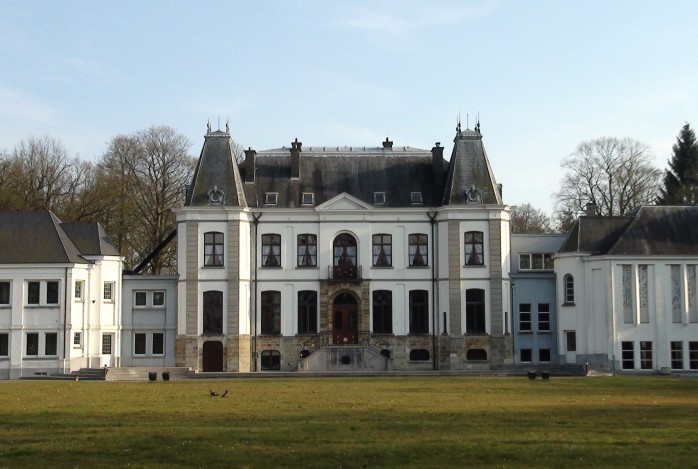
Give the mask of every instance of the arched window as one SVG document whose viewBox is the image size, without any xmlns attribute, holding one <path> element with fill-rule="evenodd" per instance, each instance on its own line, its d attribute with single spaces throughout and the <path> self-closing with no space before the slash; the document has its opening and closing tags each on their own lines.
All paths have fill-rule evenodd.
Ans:
<svg viewBox="0 0 698 469">
<path fill-rule="evenodd" d="M 270 371 L 276 371 L 280 370 L 281 366 L 280 353 L 278 350 L 265 350 L 261 352 L 261 370 Z"/>
<path fill-rule="evenodd" d="M 338 279 L 357 279 L 357 243 L 355 238 L 351 234 L 344 233 L 339 235 L 334 239 L 333 246 L 333 278 Z"/>
<path fill-rule="evenodd" d="M 483 233 L 478 231 L 465 232 L 464 239 L 465 265 L 484 265 L 484 254 Z"/>
<path fill-rule="evenodd" d="M 205 291 L 203 294 L 203 334 L 223 334 L 223 295 L 222 291 L 217 291 Z"/>
<path fill-rule="evenodd" d="M 574 304 L 574 279 L 571 274 L 567 274 L 563 277 L 564 299 L 564 304 L 570 305 Z"/>
<path fill-rule="evenodd" d="M 466 292 L 466 333 L 486 333 L 485 308 L 485 290 L 481 289 L 468 289 Z"/>
<path fill-rule="evenodd" d="M 204 266 L 210 267 L 212 266 L 219 267 L 224 265 L 224 237 L 223 233 L 217 232 L 208 232 L 204 234 Z"/>
</svg>

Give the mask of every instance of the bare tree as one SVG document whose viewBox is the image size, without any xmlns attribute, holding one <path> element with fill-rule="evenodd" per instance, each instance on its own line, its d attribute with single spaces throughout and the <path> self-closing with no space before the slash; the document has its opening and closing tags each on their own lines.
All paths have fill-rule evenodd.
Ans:
<svg viewBox="0 0 698 469">
<path fill-rule="evenodd" d="M 510 224 L 512 233 L 524 233 L 528 234 L 553 233 L 550 217 L 542 211 L 534 207 L 529 203 L 524 204 L 513 207 L 511 214 L 511 219 Z"/>
<path fill-rule="evenodd" d="M 100 164 L 99 176 L 102 194 L 109 193 L 108 198 L 112 201 L 111 208 L 105 215 L 103 223 L 122 254 L 126 259 L 126 268 L 130 270 L 152 253 L 168 236 L 175 228 L 175 218 L 171 209 L 182 204 L 184 196 L 183 189 L 190 181 L 195 161 L 187 154 L 191 145 L 186 137 L 166 126 L 148 128 L 131 135 L 120 135 L 113 138 Z M 171 245 L 149 262 L 150 273 L 157 274 L 174 270 L 175 246 Z"/>
<path fill-rule="evenodd" d="M 621 215 L 638 206 L 653 203 L 656 199 L 661 172 L 652 165 L 652 158 L 647 145 L 641 142 L 627 138 L 602 137 L 580 143 L 574 153 L 562 162 L 561 167 L 566 171 L 561 181 L 559 192 L 555 193 L 556 208 L 562 211 L 569 210 L 580 213 L 588 202 L 596 204 L 599 215 L 612 216 Z"/>
</svg>

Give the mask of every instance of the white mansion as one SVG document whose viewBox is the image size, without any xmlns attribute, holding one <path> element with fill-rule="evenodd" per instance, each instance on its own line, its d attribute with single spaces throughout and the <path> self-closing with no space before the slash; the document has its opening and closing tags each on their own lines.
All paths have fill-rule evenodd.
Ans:
<svg viewBox="0 0 698 469">
<path fill-rule="evenodd" d="M 296 140 L 287 148 L 258 152 L 248 148 L 243 164 L 236 165 L 228 132 L 208 131 L 184 206 L 176 209 L 178 275 L 170 276 L 121 275 L 121 258 L 98 225 L 65 225 L 49 213 L 0 213 L 0 377 L 14 378 L 42 373 L 63 373 L 90 367 L 186 367 L 197 372 L 360 370 L 480 370 L 515 364 L 547 365 L 588 362 L 592 367 L 619 370 L 698 370 L 698 311 L 696 301 L 698 253 L 698 207 L 644 207 L 622 218 L 582 217 L 569 235 L 510 235 L 509 209 L 495 180 L 478 130 L 457 129 L 451 156 L 446 160 L 439 142 L 430 150 L 394 146 L 388 139 L 379 147 L 305 147 Z"/>
</svg>

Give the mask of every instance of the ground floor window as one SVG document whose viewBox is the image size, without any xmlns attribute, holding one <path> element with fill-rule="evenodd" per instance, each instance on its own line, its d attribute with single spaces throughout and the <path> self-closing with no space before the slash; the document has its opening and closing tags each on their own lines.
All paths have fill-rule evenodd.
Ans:
<svg viewBox="0 0 698 469">
<path fill-rule="evenodd" d="M 652 350 L 652 341 L 640 341 L 640 361 L 641 369 L 653 369 Z"/>
<path fill-rule="evenodd" d="M 576 331 L 565 331 L 566 345 L 566 351 L 569 352 L 576 352 Z"/>
<path fill-rule="evenodd" d="M 372 293 L 373 299 L 373 333 L 383 333 L 388 334 L 392 333 L 392 291 L 386 290 L 377 290 Z"/>
<path fill-rule="evenodd" d="M 468 289 L 466 292 L 466 333 L 486 333 L 485 308 L 485 289 Z M 529 315 L 529 331 L 530 329 L 530 313 Z"/>
<path fill-rule="evenodd" d="M 622 369 L 634 369 L 634 346 L 633 342 L 629 341 L 625 341 L 621 343 L 621 360 Z"/>
<path fill-rule="evenodd" d="M 112 337 L 114 337 L 110 334 L 103 334 L 102 337 L 102 354 L 105 355 L 111 355 L 112 353 Z"/>
<path fill-rule="evenodd" d="M 523 304 L 519 304 L 519 332 L 531 332 L 531 304 L 527 304 L 521 303 Z"/>
<path fill-rule="evenodd" d="M 673 341 L 670 343 L 671 355 L 671 368 L 679 370 L 684 368 L 683 363 L 683 342 L 679 341 Z"/>
<path fill-rule="evenodd" d="M 146 333 L 136 333 L 134 337 L 134 355 L 146 355 Z"/>
<path fill-rule="evenodd" d="M 278 291 L 263 291 L 261 294 L 261 334 L 275 335 L 281 333 L 280 321 L 281 319 L 281 293 Z"/>
<path fill-rule="evenodd" d="M 428 361 L 430 358 L 430 354 L 428 350 L 424 349 L 414 349 L 410 350 L 410 358 L 409 356 L 410 361 Z"/>
<path fill-rule="evenodd" d="M 0 335 L 0 356 L 8 356 L 9 354 L 9 334 L 5 333 L 1 334 Z"/>
<path fill-rule="evenodd" d="M 154 332 L 156 333 L 134 333 L 134 355 L 164 355 L 164 333 Z M 150 349 L 148 352 L 148 342 L 150 345 Z M 148 341 L 148 336 L 150 336 L 150 341 Z"/>
<path fill-rule="evenodd" d="M 57 355 L 57 351 L 58 335 L 57 333 L 45 333 L 44 355 L 49 356 L 53 356 Z"/>
<path fill-rule="evenodd" d="M 26 356 L 38 356 L 39 352 L 39 333 L 26 333 Z"/>
<path fill-rule="evenodd" d="M 545 348 L 543 349 L 539 349 L 539 362 L 543 363 L 552 361 L 551 360 L 551 349 Z"/>
<path fill-rule="evenodd" d="M 520 361 L 523 363 L 528 363 L 532 362 L 532 349 L 527 348 L 525 349 L 521 349 L 520 352 Z"/>
<path fill-rule="evenodd" d="M 317 292 L 310 290 L 298 291 L 298 333 L 302 334 L 313 333 L 317 333 Z"/>
<path fill-rule="evenodd" d="M 689 344 L 689 369 L 698 369 L 698 341 L 690 341 Z"/>
<path fill-rule="evenodd" d="M 152 333 L 152 355 L 164 355 L 164 333 Z"/>
<path fill-rule="evenodd" d="M 261 352 L 261 370 L 276 371 L 281 370 L 281 356 L 279 351 L 275 350 L 265 350 Z"/>
<path fill-rule="evenodd" d="M 412 334 L 425 334 L 429 332 L 428 307 L 428 292 L 425 290 L 413 290 L 409 292 L 409 332 Z"/>
</svg>

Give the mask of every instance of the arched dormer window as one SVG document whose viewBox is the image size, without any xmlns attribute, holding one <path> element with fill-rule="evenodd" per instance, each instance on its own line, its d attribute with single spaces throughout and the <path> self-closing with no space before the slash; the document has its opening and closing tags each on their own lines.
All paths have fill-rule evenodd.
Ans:
<svg viewBox="0 0 698 469">
<path fill-rule="evenodd" d="M 564 299 L 564 305 L 574 305 L 574 279 L 571 274 L 567 274 L 563 277 Z"/>
</svg>

